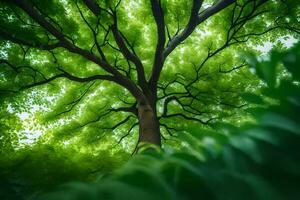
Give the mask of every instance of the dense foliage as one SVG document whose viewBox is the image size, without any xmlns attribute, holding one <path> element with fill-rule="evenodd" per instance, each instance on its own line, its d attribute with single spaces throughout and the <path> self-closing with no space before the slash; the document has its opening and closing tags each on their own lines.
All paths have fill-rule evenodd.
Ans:
<svg viewBox="0 0 300 200">
<path fill-rule="evenodd" d="M 3 99 L 0 106 L 2 112 L 6 113 L 9 106 L 11 113 L 31 113 L 30 121 L 27 125 L 31 133 L 42 132 L 57 140 L 72 142 L 74 138 L 90 145 L 99 146 L 120 143 L 123 148 L 133 151 L 138 139 L 142 140 L 143 133 L 137 134 L 142 123 L 138 113 L 144 111 L 138 107 L 145 97 L 155 115 L 155 128 L 160 140 L 172 141 L 172 134 L 199 123 L 206 126 L 218 121 L 231 121 L 235 123 L 248 119 L 235 118 L 245 106 L 240 94 L 245 91 L 254 92 L 259 86 L 259 82 L 248 69 L 244 57 L 238 54 L 244 51 L 251 50 L 258 54 L 254 47 L 271 41 L 278 49 L 285 49 L 284 42 L 290 38 L 297 37 L 299 33 L 299 26 L 297 15 L 300 7 L 292 1 L 238 0 L 203 1 L 167 0 L 136 1 L 50 0 L 45 1 L 29 0 L 2 0 L 0 4 L 0 50 L 0 63 L 1 69 L 0 92 Z"/>
<path fill-rule="evenodd" d="M 197 127 L 191 128 L 188 134 L 183 132 L 177 133 L 179 138 L 186 143 L 181 151 L 167 149 L 163 152 L 146 152 L 136 156 L 126 164 L 108 177 L 104 177 L 93 183 L 75 182 L 61 186 L 53 192 L 45 194 L 39 193 L 38 199 L 64 200 L 69 199 L 85 199 L 89 200 L 98 199 L 201 199 L 263 199 L 297 199 L 300 194 L 298 188 L 300 177 L 299 171 L 300 163 L 299 145 L 300 141 L 299 113 L 300 109 L 300 72 L 298 67 L 300 62 L 300 43 L 289 51 L 281 53 L 275 51 L 270 54 L 268 59 L 259 61 L 254 57 L 249 56 L 250 65 L 255 69 L 259 77 L 265 82 L 262 91 L 262 95 L 258 95 L 246 93 L 245 98 L 256 106 L 248 110 L 253 116 L 256 121 L 237 127 L 231 124 L 219 124 L 213 131 Z M 55 162 L 51 163 L 51 159 L 46 162 L 54 169 L 62 166 L 67 170 L 75 171 L 72 178 L 76 180 L 76 176 L 84 175 L 84 179 L 88 178 L 73 164 L 69 169 L 66 163 L 70 157 L 66 155 L 67 160 L 59 163 Z M 7 181 L 6 185 L 2 185 L 2 199 L 20 199 L 20 196 L 3 196 L 3 192 L 8 195 L 17 193 L 11 191 L 18 191 L 18 185 L 7 185 Z M 39 163 L 26 163 L 32 167 L 47 169 Z M 282 66 L 286 69 L 287 76 L 283 78 L 278 72 L 283 73 Z M 34 180 L 35 175 L 28 178 Z M 26 173 L 31 173 L 29 168 Z M 87 169 L 87 166 L 79 166 Z M 54 184 L 50 182 L 42 184 Z M 15 180 L 20 180 L 18 176 Z M 56 180 L 55 185 L 60 180 Z"/>
<path fill-rule="evenodd" d="M 256 121 L 255 123 L 245 124 L 238 128 L 233 125 L 221 125 L 219 131 L 209 131 L 199 128 L 191 132 L 193 138 L 187 138 L 191 135 L 185 136 L 189 151 L 183 151 L 172 153 L 155 153 L 138 155 L 108 179 L 103 179 L 96 183 L 92 184 L 75 183 L 64 186 L 59 191 L 46 195 L 41 199 L 165 199 L 219 199 L 223 200 L 258 199 L 275 199 L 290 200 L 298 199 L 300 192 L 298 188 L 300 181 L 299 169 L 300 165 L 300 128 L 299 124 L 300 98 L 300 73 L 299 69 L 300 59 L 300 43 L 290 51 L 282 53 L 272 52 L 267 61 L 257 61 L 254 56 L 250 58 L 250 63 L 260 77 L 266 84 L 262 92 L 264 96 L 246 95 L 247 99 L 259 106 L 251 110 Z M 277 67 L 283 64 L 290 74 L 288 78 L 279 80 Z M 216 147 L 222 143 L 222 148 Z M 276 85 L 272 80 L 277 80 Z"/>
<path fill-rule="evenodd" d="M 109 1 L 87 0 L 0 0 L 0 199 L 6 200 L 133 199 L 214 199 L 225 200 L 256 199 L 293 200 L 299 197 L 300 193 L 297 187 L 300 183 L 300 129 L 299 122 L 300 100 L 300 44 L 292 44 L 299 40 L 299 2 L 289 0 L 149 0 L 115 0 Z M 272 50 L 268 55 L 266 45 L 271 44 Z"/>
</svg>

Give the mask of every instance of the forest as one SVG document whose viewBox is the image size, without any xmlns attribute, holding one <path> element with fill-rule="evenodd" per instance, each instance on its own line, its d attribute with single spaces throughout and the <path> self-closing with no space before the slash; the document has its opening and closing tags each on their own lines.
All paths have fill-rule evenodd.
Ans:
<svg viewBox="0 0 300 200">
<path fill-rule="evenodd" d="M 300 0 L 0 0 L 0 200 L 195 200 L 298 200 L 300 196 Z"/>
</svg>

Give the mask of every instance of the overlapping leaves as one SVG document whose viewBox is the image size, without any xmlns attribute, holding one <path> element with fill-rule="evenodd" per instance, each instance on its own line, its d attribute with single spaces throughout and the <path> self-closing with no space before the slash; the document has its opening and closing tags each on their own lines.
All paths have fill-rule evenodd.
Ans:
<svg viewBox="0 0 300 200">
<path fill-rule="evenodd" d="M 300 196 L 298 188 L 300 177 L 299 169 L 300 165 L 299 145 L 300 141 L 300 131 L 298 114 L 300 110 L 299 98 L 300 90 L 298 79 L 300 74 L 298 69 L 300 44 L 291 50 L 283 53 L 273 53 L 269 62 L 256 62 L 255 68 L 259 75 L 268 85 L 263 94 L 274 101 L 267 108 L 259 107 L 253 112 L 257 123 L 236 127 L 232 125 L 224 126 L 219 131 L 210 131 L 192 128 L 191 136 L 195 141 L 187 140 L 187 149 L 194 149 L 194 151 L 184 151 L 172 153 L 145 153 L 137 156 L 111 177 L 90 185 L 79 183 L 70 184 L 53 193 L 42 196 L 41 199 L 162 199 L 219 199 L 223 200 L 258 199 L 296 199 Z M 286 69 L 291 73 L 291 77 L 274 84 L 271 80 L 277 79 L 276 70 L 269 68 L 275 68 L 278 63 L 283 63 Z M 252 94 L 246 97 L 257 104 L 266 104 L 261 99 Z M 220 149 L 215 151 L 219 143 Z"/>
</svg>

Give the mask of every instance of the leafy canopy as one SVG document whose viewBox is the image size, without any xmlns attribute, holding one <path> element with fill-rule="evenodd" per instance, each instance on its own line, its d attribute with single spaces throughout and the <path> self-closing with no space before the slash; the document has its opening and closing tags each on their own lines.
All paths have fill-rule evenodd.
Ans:
<svg viewBox="0 0 300 200">
<path fill-rule="evenodd" d="M 145 78 L 153 89 L 150 93 L 154 98 L 163 139 L 169 140 L 174 132 L 198 123 L 205 125 L 218 121 L 231 120 L 240 121 L 230 117 L 246 105 L 239 95 L 244 91 L 254 92 L 260 83 L 249 71 L 243 56 L 238 56 L 240 52 L 253 49 L 255 45 L 263 45 L 266 40 L 274 43 L 278 49 L 282 49 L 283 36 L 295 37 L 299 32 L 297 18 L 298 7 L 287 1 L 203 1 L 163 0 L 158 6 L 157 1 L 99 1 L 91 5 L 87 3 L 92 1 L 66 1 L 58 0 L 36 1 L 1 1 L 0 14 L 1 81 L 0 85 L 2 93 L 1 110 L 6 111 L 8 107 L 15 113 L 30 112 L 37 122 L 30 125 L 34 132 L 47 132 L 46 137 L 65 140 L 76 137 L 87 144 L 109 141 L 119 142 L 128 147 L 134 146 L 138 124 L 136 110 L 137 94 L 131 91 L 130 86 L 147 94 L 147 87 L 143 82 Z M 165 57 L 161 67 L 157 55 L 160 51 L 160 45 L 164 50 Z M 36 131 L 36 124 L 44 123 L 43 127 Z M 160 66 L 163 72 L 154 77 Z M 210 10 L 222 8 L 219 12 Z M 125 137 L 133 138 L 124 142 Z M 195 13 L 198 9 L 198 22 Z M 159 17 L 161 12 L 165 18 Z M 153 86 L 157 78 L 157 84 Z"/>
<path fill-rule="evenodd" d="M 299 45 L 291 51 L 278 53 L 286 47 L 285 42 L 299 37 L 298 3 L 294 1 L 237 0 L 201 1 L 167 0 L 105 1 L 49 0 L 45 1 L 31 0 L 0 1 L 0 187 L 0 199 L 12 199 L 33 198 L 37 195 L 43 199 L 90 198 L 121 199 L 132 199 L 133 194 L 139 199 L 192 199 L 199 196 L 210 199 L 287 199 L 292 199 L 299 196 L 296 186 L 299 179 L 298 167 L 299 128 L 297 115 L 299 111 L 299 71 L 295 66 L 299 65 Z M 101 178 L 100 183 L 86 183 L 108 174 L 118 168 L 129 158 L 128 151 L 134 148 L 138 129 L 137 103 L 141 94 L 153 97 L 166 152 L 139 155 L 108 178 Z M 275 51 L 269 56 L 255 57 L 261 53 L 256 46 L 263 46 L 267 41 L 272 43 Z M 60 191 L 43 195 L 65 181 L 85 181 L 67 185 Z"/>
</svg>

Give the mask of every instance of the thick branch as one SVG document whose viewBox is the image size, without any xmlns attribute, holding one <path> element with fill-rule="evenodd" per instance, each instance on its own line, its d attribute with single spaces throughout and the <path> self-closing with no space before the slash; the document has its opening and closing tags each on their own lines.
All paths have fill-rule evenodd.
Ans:
<svg viewBox="0 0 300 200">
<path fill-rule="evenodd" d="M 138 83 L 144 91 L 147 91 L 147 84 L 145 76 L 144 68 L 141 61 L 137 55 L 130 51 L 127 47 L 122 35 L 121 35 L 119 30 L 118 29 L 117 20 L 117 16 L 115 11 L 113 16 L 114 18 L 114 24 L 111 28 L 116 42 L 121 52 L 126 59 L 134 63 L 135 64 L 138 76 Z"/>
<path fill-rule="evenodd" d="M 201 6 L 202 2 L 203 1 L 195 0 L 193 2 L 193 6 L 191 16 L 189 22 L 183 31 L 172 39 L 164 52 L 164 56 L 165 58 L 181 43 L 190 35 L 199 24 L 203 22 L 207 19 L 220 11 L 224 9 L 236 1 L 237 0 L 221 0 L 212 6 L 206 9 L 198 15 L 196 17 L 194 12 L 198 9 L 198 12 Z"/>
<path fill-rule="evenodd" d="M 149 81 L 150 85 L 150 86 L 154 91 L 152 92 L 155 92 L 155 88 L 161 71 L 163 66 L 164 60 L 163 52 L 166 41 L 165 26 L 164 15 L 163 10 L 160 4 L 160 0 L 151 0 L 151 6 L 153 15 L 156 23 L 157 29 L 157 36 L 158 38 L 156 47 L 155 56 L 152 68 L 152 73 Z"/>
<path fill-rule="evenodd" d="M 134 96 L 139 99 L 142 95 L 141 91 L 138 88 L 134 83 L 125 76 L 121 74 L 121 73 L 106 62 L 100 59 L 88 51 L 82 49 L 73 44 L 67 40 L 63 34 L 63 33 L 58 30 L 41 15 L 30 3 L 22 0 L 12 0 L 15 4 L 23 10 L 33 19 L 40 25 L 44 28 L 59 40 L 62 44 L 62 46 L 69 50 L 69 51 L 80 55 L 97 64 L 103 69 L 108 72 L 114 75 L 116 82 L 124 87 L 129 90 L 132 94 Z"/>
<path fill-rule="evenodd" d="M 221 0 L 212 6 L 208 8 L 199 14 L 198 13 L 201 7 L 203 0 L 193 0 L 193 6 L 192 4 L 191 14 L 188 23 L 184 29 L 180 34 L 177 34 L 171 39 L 166 48 L 163 52 L 159 51 L 164 48 L 163 47 L 165 43 L 165 26 L 163 18 L 163 14 L 162 10 L 157 1 L 153 0 L 152 3 L 152 8 L 155 19 L 157 24 L 158 30 L 158 39 L 159 37 L 158 46 L 161 48 L 157 48 L 156 53 L 155 61 L 153 66 L 152 73 L 150 79 L 150 85 L 154 92 L 156 91 L 157 83 L 163 66 L 163 62 L 172 51 L 187 38 L 188 38 L 198 25 L 213 15 L 232 4 L 236 0 Z M 159 13 L 160 9 L 162 14 Z M 161 39 L 163 41 L 160 41 L 160 37 Z"/>
<path fill-rule="evenodd" d="M 133 105 L 129 107 L 125 107 L 113 108 L 109 109 L 110 111 L 117 112 L 128 112 L 132 113 L 137 116 L 138 115 L 136 105 L 136 103 L 134 104 Z"/>
<path fill-rule="evenodd" d="M 96 16 L 100 15 L 101 10 L 98 4 L 93 0 L 83 0 L 84 2 L 87 6 Z"/>
<path fill-rule="evenodd" d="M 82 83 L 86 82 L 90 82 L 96 80 L 106 80 L 116 82 L 116 80 L 114 76 L 108 75 L 97 75 L 86 77 L 78 77 L 71 74 L 60 68 L 57 69 L 62 72 L 62 73 L 55 75 L 49 78 L 46 78 L 45 75 L 38 70 L 30 66 L 16 66 L 11 63 L 7 60 L 3 59 L 0 59 L 0 64 L 2 64 L 2 63 L 8 66 L 17 73 L 22 69 L 24 68 L 29 69 L 35 73 L 34 77 L 33 75 L 34 82 L 28 85 L 21 87 L 21 89 L 25 89 L 30 88 L 41 85 L 49 83 L 59 78 L 65 78 L 69 80 Z M 36 81 L 37 76 L 36 78 L 37 73 L 45 80 Z"/>
</svg>

